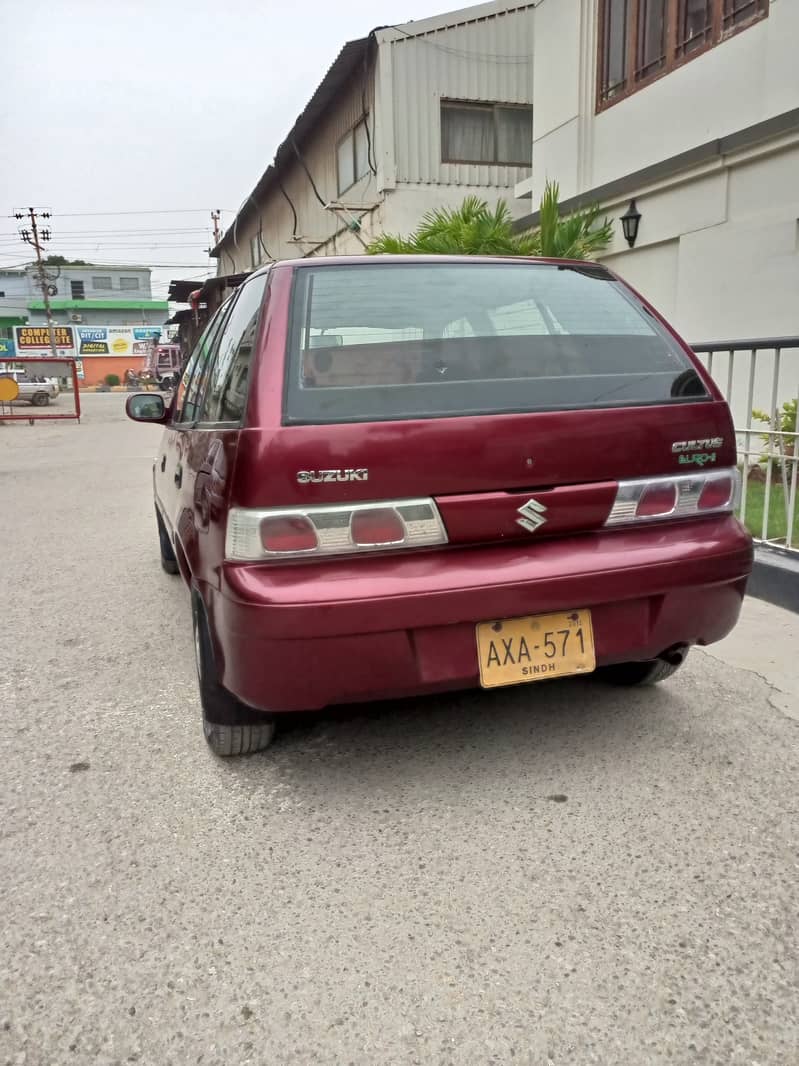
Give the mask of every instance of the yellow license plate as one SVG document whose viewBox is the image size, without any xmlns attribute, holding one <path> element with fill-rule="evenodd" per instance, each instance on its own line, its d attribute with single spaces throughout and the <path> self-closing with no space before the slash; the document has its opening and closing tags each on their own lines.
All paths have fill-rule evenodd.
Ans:
<svg viewBox="0 0 799 1066">
<path fill-rule="evenodd" d="M 488 688 L 592 672 L 596 665 L 591 615 L 589 610 L 574 610 L 548 614 L 480 623 L 476 627 L 476 633 L 481 683 L 484 688 Z"/>
</svg>

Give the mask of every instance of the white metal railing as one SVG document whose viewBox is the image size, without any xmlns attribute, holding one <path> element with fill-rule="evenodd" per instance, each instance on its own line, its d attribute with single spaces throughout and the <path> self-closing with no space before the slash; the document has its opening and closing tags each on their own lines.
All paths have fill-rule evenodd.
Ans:
<svg viewBox="0 0 799 1066">
<path fill-rule="evenodd" d="M 797 480 L 799 457 L 796 410 L 799 405 L 799 336 L 693 344 L 693 349 L 719 385 L 732 409 L 743 482 L 740 515 L 758 542 L 799 552 L 799 541 L 794 530 L 797 517 Z M 762 491 L 762 518 L 759 511 Z"/>
</svg>

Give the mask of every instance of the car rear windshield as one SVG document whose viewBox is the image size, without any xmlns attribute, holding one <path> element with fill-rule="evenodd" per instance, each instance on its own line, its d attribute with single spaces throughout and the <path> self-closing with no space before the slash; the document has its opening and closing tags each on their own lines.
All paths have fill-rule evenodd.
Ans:
<svg viewBox="0 0 799 1066">
<path fill-rule="evenodd" d="M 705 389 L 685 353 L 637 299 L 601 266 L 522 263 L 366 263 L 296 268 L 293 291 L 285 417 L 287 422 L 330 423 L 685 402 L 706 396 Z"/>
</svg>

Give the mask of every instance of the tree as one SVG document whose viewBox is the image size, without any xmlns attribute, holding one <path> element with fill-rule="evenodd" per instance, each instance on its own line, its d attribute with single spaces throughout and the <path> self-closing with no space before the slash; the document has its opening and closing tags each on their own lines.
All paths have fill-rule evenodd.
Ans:
<svg viewBox="0 0 799 1066">
<path fill-rule="evenodd" d="M 538 229 L 523 233 L 514 233 L 514 220 L 506 203 L 500 200 L 492 210 L 484 200 L 468 195 L 458 208 L 437 208 L 426 213 L 415 231 L 406 237 L 388 234 L 381 235 L 368 248 L 369 254 L 454 254 L 504 256 L 541 256 L 589 259 L 608 245 L 612 237 L 612 223 L 606 219 L 598 225 L 599 210 L 597 206 L 588 207 L 561 218 L 558 205 L 559 189 L 557 182 L 547 182 L 540 204 Z"/>
<path fill-rule="evenodd" d="M 795 455 L 797 438 L 793 436 L 797 430 L 797 410 L 798 402 L 796 398 L 783 403 L 782 408 L 771 416 L 765 411 L 758 409 L 752 411 L 753 420 L 766 424 L 773 432 L 764 434 L 762 438 L 767 448 L 767 453 L 761 457 L 761 461 L 774 463 L 781 475 L 786 508 L 789 497 L 789 462 Z"/>
<path fill-rule="evenodd" d="M 74 265 L 79 266 L 86 266 L 90 264 L 83 260 L 79 259 L 70 260 L 60 255 L 49 255 L 42 260 L 45 265 L 60 266 Z"/>
</svg>

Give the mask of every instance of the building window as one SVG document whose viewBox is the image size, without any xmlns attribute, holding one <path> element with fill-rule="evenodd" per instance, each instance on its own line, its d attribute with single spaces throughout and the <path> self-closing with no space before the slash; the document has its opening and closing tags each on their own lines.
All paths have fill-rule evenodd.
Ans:
<svg viewBox="0 0 799 1066">
<path fill-rule="evenodd" d="M 98 276 L 96 277 L 92 277 L 92 287 L 96 290 L 112 290 L 112 280 L 110 276 Z"/>
<path fill-rule="evenodd" d="M 599 0 L 598 110 L 628 95 L 689 59 L 766 16 L 770 0 Z"/>
<path fill-rule="evenodd" d="M 677 16 L 676 57 L 688 56 L 693 52 L 704 48 L 711 40 L 713 28 L 713 0 L 681 0 Z"/>
<path fill-rule="evenodd" d="M 441 101 L 441 162 L 487 165 L 532 166 L 532 108 L 499 104 L 487 104 L 456 101 Z"/>
<path fill-rule="evenodd" d="M 140 279 L 136 277 L 120 277 L 120 290 L 138 290 L 140 287 Z"/>
<path fill-rule="evenodd" d="M 723 0 L 722 29 L 726 30 L 752 20 L 757 15 L 762 13 L 762 9 L 768 5 L 757 0 Z"/>
<path fill-rule="evenodd" d="M 81 300 L 85 299 L 85 288 L 84 281 L 70 281 L 71 291 L 71 298 L 74 300 Z"/>
<path fill-rule="evenodd" d="M 338 190 L 339 194 L 347 190 L 370 171 L 369 150 L 369 139 L 365 117 L 354 127 L 345 136 L 339 143 L 337 149 L 337 160 Z"/>
</svg>

